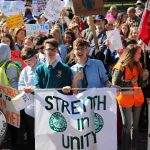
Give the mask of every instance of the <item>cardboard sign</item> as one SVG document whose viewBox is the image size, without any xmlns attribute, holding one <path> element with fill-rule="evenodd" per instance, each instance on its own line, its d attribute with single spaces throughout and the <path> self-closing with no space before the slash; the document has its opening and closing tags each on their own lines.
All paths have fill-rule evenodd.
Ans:
<svg viewBox="0 0 150 150">
<path fill-rule="evenodd" d="M 13 29 L 17 28 L 21 28 L 24 24 L 23 16 L 20 14 L 12 16 L 11 16 L 7 18 L 6 23 L 8 24 L 9 28 Z"/>
<path fill-rule="evenodd" d="M 92 15 L 103 14 L 104 12 L 103 0 L 72 0 L 73 6 L 73 8 L 75 15 L 89 16 Z"/>
<path fill-rule="evenodd" d="M 19 14 L 24 14 L 25 9 L 24 2 L 22 1 L 2 1 L 0 0 L 0 9 L 4 14 L 4 15 L 8 17 L 9 16 Z"/>
<path fill-rule="evenodd" d="M 13 105 L 12 101 L 11 101 L 13 97 L 16 97 L 18 93 L 17 94 L 17 90 L 9 87 L 4 86 L 0 86 L 0 109 L 5 115 L 7 122 L 12 125 L 18 128 L 20 127 L 20 112 L 16 111 L 15 107 Z"/>
<path fill-rule="evenodd" d="M 26 32 L 27 36 L 33 36 L 34 37 L 40 35 L 45 35 L 49 34 L 49 30 L 50 30 L 49 24 L 27 24 L 26 27 Z"/>
</svg>

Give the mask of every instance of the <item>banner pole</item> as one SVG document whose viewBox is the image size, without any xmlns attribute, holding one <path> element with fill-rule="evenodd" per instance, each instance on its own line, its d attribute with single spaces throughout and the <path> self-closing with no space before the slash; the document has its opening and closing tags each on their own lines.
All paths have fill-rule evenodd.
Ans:
<svg viewBox="0 0 150 150">
<path fill-rule="evenodd" d="M 96 55 L 99 50 L 99 47 L 97 38 L 95 29 L 95 25 L 93 19 L 93 17 L 92 16 L 88 16 L 89 20 L 89 25 L 92 31 L 95 45 L 95 53 Z"/>
</svg>

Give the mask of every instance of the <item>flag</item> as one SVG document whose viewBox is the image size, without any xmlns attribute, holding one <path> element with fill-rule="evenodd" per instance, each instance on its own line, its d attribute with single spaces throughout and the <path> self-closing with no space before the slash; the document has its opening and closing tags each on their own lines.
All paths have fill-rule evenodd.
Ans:
<svg viewBox="0 0 150 150">
<path fill-rule="evenodd" d="M 147 45 L 149 45 L 150 43 L 150 0 L 147 0 L 146 7 L 143 14 L 140 25 L 139 30 L 139 38 Z"/>
</svg>

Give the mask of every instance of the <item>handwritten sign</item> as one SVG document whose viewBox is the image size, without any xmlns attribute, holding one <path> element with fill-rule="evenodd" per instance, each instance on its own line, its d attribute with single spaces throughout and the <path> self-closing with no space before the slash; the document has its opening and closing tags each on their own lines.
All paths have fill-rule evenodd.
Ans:
<svg viewBox="0 0 150 150">
<path fill-rule="evenodd" d="M 21 28 L 24 24 L 23 16 L 20 14 L 12 16 L 11 16 L 7 18 L 6 23 L 8 24 L 9 28 L 13 29 L 17 28 Z"/>
<path fill-rule="evenodd" d="M 120 31 L 118 29 L 114 29 L 116 30 L 108 31 L 106 32 L 107 38 L 108 39 L 110 43 L 109 48 L 110 50 L 114 50 L 123 49 L 122 41 L 121 40 Z"/>
<path fill-rule="evenodd" d="M 32 0 L 32 1 L 33 15 L 36 16 L 37 16 L 41 15 L 44 11 L 46 7 L 47 0 Z"/>
<path fill-rule="evenodd" d="M 13 97 L 12 101 L 17 111 L 19 111 L 23 109 L 27 106 L 33 103 L 34 101 L 33 102 L 34 97 L 33 94 L 28 93 L 28 94 L 24 92 L 22 92 L 22 93 L 18 95 L 14 98 Z"/>
<path fill-rule="evenodd" d="M 53 21 L 58 21 L 58 20 L 60 17 L 60 13 L 64 6 L 64 1 L 56 0 L 49 0 L 47 3 L 47 5 L 45 10 L 44 15 L 48 20 Z"/>
<path fill-rule="evenodd" d="M 12 101 L 11 101 L 13 97 L 16 97 L 17 96 L 17 92 L 16 89 L 15 89 L 8 87 L 4 86 L 0 86 L 0 109 L 5 115 L 7 122 L 12 125 L 19 128 L 20 126 L 20 112 L 16 111 L 15 107 L 13 105 Z"/>
<path fill-rule="evenodd" d="M 26 27 L 26 32 L 27 36 L 35 36 L 33 37 L 40 35 L 47 35 L 48 34 L 50 29 L 49 24 L 27 24 Z"/>
<path fill-rule="evenodd" d="M 22 1 L 0 1 L 0 9 L 4 14 L 4 15 L 8 17 L 9 16 L 19 14 L 24 14 L 25 9 L 24 2 Z"/>
</svg>

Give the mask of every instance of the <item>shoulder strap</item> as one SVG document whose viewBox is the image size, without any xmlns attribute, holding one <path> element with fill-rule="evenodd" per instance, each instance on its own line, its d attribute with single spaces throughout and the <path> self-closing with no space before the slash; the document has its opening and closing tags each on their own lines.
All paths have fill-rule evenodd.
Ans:
<svg viewBox="0 0 150 150">
<path fill-rule="evenodd" d="M 5 73 L 6 73 L 8 66 L 8 65 L 13 61 L 9 60 L 5 63 L 4 70 L 5 68 Z"/>
<path fill-rule="evenodd" d="M 19 65 L 18 65 L 14 62 L 10 60 L 8 60 L 5 65 L 4 67 L 6 75 L 7 73 L 6 72 L 9 65 L 11 63 L 15 65 L 17 69 L 18 73 L 19 76 L 21 70 L 20 69 Z"/>
</svg>

